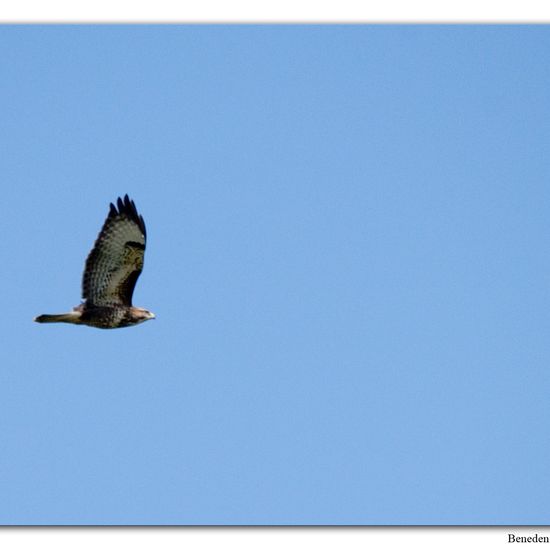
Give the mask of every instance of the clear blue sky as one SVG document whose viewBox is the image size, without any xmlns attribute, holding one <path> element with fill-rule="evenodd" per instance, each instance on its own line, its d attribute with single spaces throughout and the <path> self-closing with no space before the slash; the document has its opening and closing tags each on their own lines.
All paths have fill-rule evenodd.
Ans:
<svg viewBox="0 0 550 550">
<path fill-rule="evenodd" d="M 550 256 L 550 203 L 550 28 L 481 26 L 255 26 L 28 27 L 0 27 L 0 138 L 2 309 L 0 320 L 0 524 L 546 524 L 550 516 Z M 82 265 L 107 213 L 109 202 L 128 192 L 147 221 L 148 237 L 145 267 L 133 301 L 155 312 L 158 319 L 133 328 L 107 331 L 68 325 L 38 325 L 31 321 L 36 314 L 62 312 L 79 303 Z"/>
</svg>

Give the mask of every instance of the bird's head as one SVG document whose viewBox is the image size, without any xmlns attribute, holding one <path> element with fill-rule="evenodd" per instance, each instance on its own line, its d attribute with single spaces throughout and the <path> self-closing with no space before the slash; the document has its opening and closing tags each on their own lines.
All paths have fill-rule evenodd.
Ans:
<svg viewBox="0 0 550 550">
<path fill-rule="evenodd" d="M 135 318 L 137 323 L 140 323 L 151 319 L 155 319 L 156 318 L 155 314 L 143 308 L 135 307 L 133 307 L 133 312 L 132 312 Z"/>
</svg>

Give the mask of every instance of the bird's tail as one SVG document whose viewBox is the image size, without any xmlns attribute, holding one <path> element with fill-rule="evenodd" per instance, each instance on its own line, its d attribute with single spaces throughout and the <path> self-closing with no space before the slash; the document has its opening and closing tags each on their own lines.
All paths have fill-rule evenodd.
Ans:
<svg viewBox="0 0 550 550">
<path fill-rule="evenodd" d="M 59 323 L 61 322 L 77 324 L 80 322 L 81 313 L 77 311 L 73 311 L 68 313 L 58 314 L 46 314 L 40 315 L 34 318 L 34 321 L 40 323 Z"/>
</svg>

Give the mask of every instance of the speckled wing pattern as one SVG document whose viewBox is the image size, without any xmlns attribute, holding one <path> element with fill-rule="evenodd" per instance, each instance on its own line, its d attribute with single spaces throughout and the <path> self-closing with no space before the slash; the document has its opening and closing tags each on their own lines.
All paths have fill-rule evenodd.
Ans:
<svg viewBox="0 0 550 550">
<path fill-rule="evenodd" d="M 118 305 L 131 306 L 134 288 L 143 267 L 146 238 L 146 230 L 143 218 L 138 213 L 134 203 L 126 194 L 124 199 L 118 198 L 116 206 L 111 203 L 109 214 L 87 259 L 85 265 L 82 284 L 82 296 L 87 305 L 104 306 L 113 306 Z"/>
</svg>

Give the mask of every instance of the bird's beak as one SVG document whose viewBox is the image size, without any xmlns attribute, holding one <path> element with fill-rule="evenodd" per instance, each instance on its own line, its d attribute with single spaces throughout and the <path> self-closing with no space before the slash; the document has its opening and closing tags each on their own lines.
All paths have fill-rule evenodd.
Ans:
<svg viewBox="0 0 550 550">
<path fill-rule="evenodd" d="M 154 313 L 150 312 L 150 316 L 149 319 L 155 319 L 156 317 L 156 315 Z"/>
</svg>

